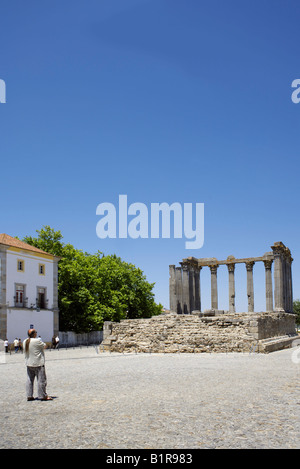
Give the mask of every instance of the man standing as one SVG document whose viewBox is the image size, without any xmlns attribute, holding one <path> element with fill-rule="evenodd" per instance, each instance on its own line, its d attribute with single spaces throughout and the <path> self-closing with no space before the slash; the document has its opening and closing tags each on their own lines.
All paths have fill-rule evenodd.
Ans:
<svg viewBox="0 0 300 469">
<path fill-rule="evenodd" d="M 44 350 L 47 345 L 37 338 L 37 331 L 34 329 L 28 329 L 28 338 L 24 340 L 23 347 L 27 369 L 27 382 L 26 384 L 27 400 L 30 401 L 34 400 L 33 393 L 33 388 L 35 376 L 37 378 L 38 394 L 38 398 L 43 401 L 48 401 L 53 399 L 46 394 L 46 388 L 47 382 L 45 370 L 45 361 Z"/>
</svg>

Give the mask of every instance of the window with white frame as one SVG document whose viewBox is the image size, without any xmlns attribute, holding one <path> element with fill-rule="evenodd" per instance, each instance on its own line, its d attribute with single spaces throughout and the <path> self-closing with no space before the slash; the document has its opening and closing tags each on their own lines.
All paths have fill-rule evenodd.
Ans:
<svg viewBox="0 0 300 469">
<path fill-rule="evenodd" d="M 25 304 L 25 286 L 21 284 L 16 284 L 15 289 L 15 306 L 18 307 L 23 307 Z"/>
<path fill-rule="evenodd" d="M 46 295 L 46 288 L 42 287 L 38 287 L 37 290 L 37 306 L 41 309 L 45 309 L 47 304 Z"/>
</svg>

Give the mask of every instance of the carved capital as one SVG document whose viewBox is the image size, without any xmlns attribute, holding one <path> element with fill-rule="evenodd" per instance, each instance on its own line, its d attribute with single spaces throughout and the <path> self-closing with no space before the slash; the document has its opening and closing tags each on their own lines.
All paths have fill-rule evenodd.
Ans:
<svg viewBox="0 0 300 469">
<path fill-rule="evenodd" d="M 228 269 L 229 274 L 230 273 L 235 271 L 235 264 L 233 263 L 229 264 L 226 264 Z"/>
<path fill-rule="evenodd" d="M 265 267 L 266 270 L 271 270 L 273 260 L 263 260 Z"/>
<path fill-rule="evenodd" d="M 275 242 L 273 246 L 271 246 L 273 253 L 275 257 L 279 257 L 286 254 L 286 249 L 285 245 L 281 242 Z"/>
<path fill-rule="evenodd" d="M 274 257 L 277 258 L 278 258 L 282 256 L 282 251 L 280 247 L 275 247 L 273 248 L 272 246 Z"/>
<path fill-rule="evenodd" d="M 219 266 L 218 264 L 214 264 L 216 265 L 212 265 L 208 266 L 210 267 L 211 274 L 215 274 L 215 275 L 217 274 L 217 270 Z"/>
<path fill-rule="evenodd" d="M 186 272 L 190 270 L 190 265 L 186 263 L 180 263 L 183 271 Z"/>
<path fill-rule="evenodd" d="M 252 272 L 253 271 L 253 267 L 255 263 L 254 261 L 250 261 L 245 263 L 246 267 L 246 270 L 250 272 Z"/>
</svg>

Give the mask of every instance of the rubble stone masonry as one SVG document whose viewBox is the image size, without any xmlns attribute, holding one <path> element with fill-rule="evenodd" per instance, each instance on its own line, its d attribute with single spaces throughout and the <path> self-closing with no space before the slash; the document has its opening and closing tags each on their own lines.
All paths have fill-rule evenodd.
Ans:
<svg viewBox="0 0 300 469">
<path fill-rule="evenodd" d="M 119 323 L 105 322 L 104 327 L 102 345 L 111 352 L 156 353 L 173 353 L 180 352 L 185 353 L 226 352 L 248 352 L 255 351 L 265 353 L 289 347 L 297 336 L 295 328 L 295 314 L 281 312 L 251 313 L 232 313 L 216 311 L 212 312 L 189 315 L 171 313 L 163 314 L 146 319 L 133 319 L 123 320 Z"/>
</svg>

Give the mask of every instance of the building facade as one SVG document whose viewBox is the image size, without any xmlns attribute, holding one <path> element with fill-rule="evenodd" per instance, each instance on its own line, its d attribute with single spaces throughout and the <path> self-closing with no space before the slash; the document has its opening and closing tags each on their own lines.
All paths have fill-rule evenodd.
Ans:
<svg viewBox="0 0 300 469">
<path fill-rule="evenodd" d="M 11 342 L 16 338 L 26 339 L 28 329 L 34 327 L 37 331 L 39 336 L 45 341 L 50 341 L 53 335 L 59 333 L 58 284 L 58 263 L 60 258 L 52 255 L 21 241 L 6 234 L 0 234 L 0 339 Z"/>
</svg>

